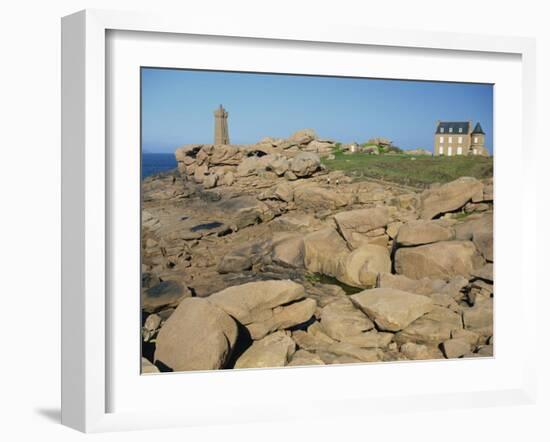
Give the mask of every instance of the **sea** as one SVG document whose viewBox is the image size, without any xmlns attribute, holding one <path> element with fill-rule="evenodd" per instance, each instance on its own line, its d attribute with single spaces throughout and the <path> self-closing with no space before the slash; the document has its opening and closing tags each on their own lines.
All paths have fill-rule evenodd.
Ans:
<svg viewBox="0 0 550 442">
<path fill-rule="evenodd" d="M 175 157 L 173 153 L 142 153 L 142 169 L 141 174 L 143 179 L 149 176 L 174 169 L 177 167 L 177 163 Z"/>
</svg>

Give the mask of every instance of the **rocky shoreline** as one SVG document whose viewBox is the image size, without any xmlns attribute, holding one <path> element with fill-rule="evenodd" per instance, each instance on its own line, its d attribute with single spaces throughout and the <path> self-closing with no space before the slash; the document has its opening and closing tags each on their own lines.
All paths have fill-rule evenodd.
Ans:
<svg viewBox="0 0 550 442">
<path fill-rule="evenodd" d="M 493 207 L 492 180 L 481 181 L 468 177 L 419 191 L 372 181 L 355 181 L 340 172 L 327 172 L 319 159 L 330 154 L 335 143 L 318 139 L 312 130 L 301 130 L 287 139 L 266 138 L 254 145 L 186 145 L 175 151 L 179 169 L 143 180 L 142 225 L 142 372 L 253 368 L 488 356 L 493 356 Z"/>
</svg>

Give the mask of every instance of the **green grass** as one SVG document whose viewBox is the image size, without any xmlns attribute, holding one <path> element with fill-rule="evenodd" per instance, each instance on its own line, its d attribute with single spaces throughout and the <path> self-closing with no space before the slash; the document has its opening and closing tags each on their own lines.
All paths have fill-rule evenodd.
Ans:
<svg viewBox="0 0 550 442">
<path fill-rule="evenodd" d="M 493 177 L 493 159 L 484 157 L 462 156 L 447 157 L 443 156 L 432 157 L 428 156 L 413 156 L 405 154 L 385 155 L 373 155 L 358 153 L 346 155 L 339 149 L 334 149 L 335 160 L 322 159 L 323 164 L 330 170 L 339 170 L 356 179 L 375 178 L 415 187 L 426 187 L 435 182 L 446 183 L 454 180 L 462 176 L 470 176 L 480 179 Z"/>
</svg>

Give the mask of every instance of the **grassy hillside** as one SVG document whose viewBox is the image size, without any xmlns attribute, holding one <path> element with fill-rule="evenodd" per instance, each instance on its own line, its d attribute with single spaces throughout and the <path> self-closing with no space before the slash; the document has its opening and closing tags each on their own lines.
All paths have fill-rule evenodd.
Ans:
<svg viewBox="0 0 550 442">
<path fill-rule="evenodd" d="M 357 179 L 366 178 L 376 178 L 416 187 L 425 187 L 435 182 L 445 183 L 456 179 L 462 176 L 471 176 L 479 179 L 493 177 L 493 158 L 462 156 L 447 157 L 413 156 L 405 154 L 393 155 L 371 155 L 360 153 L 346 155 L 341 151 L 334 151 L 335 159 L 331 160 L 325 159 L 321 160 L 329 170 L 342 170 L 348 175 Z"/>
</svg>

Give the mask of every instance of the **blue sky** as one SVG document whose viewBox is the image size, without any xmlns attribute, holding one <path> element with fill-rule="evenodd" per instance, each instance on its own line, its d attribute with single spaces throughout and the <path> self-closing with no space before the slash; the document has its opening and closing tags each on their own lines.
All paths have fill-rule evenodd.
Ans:
<svg viewBox="0 0 550 442">
<path fill-rule="evenodd" d="M 229 113 L 229 132 L 231 144 L 255 143 L 265 136 L 286 137 L 298 129 L 313 128 L 320 137 L 343 142 L 363 142 L 370 138 L 382 136 L 393 140 L 394 144 L 404 149 L 423 148 L 432 149 L 436 120 L 480 122 L 486 134 L 486 145 L 492 154 L 493 144 L 493 85 L 478 84 L 330 77 L 239 73 L 142 68 L 142 149 L 151 152 L 171 152 L 184 143 L 213 143 L 213 111 L 222 103 Z"/>
</svg>

